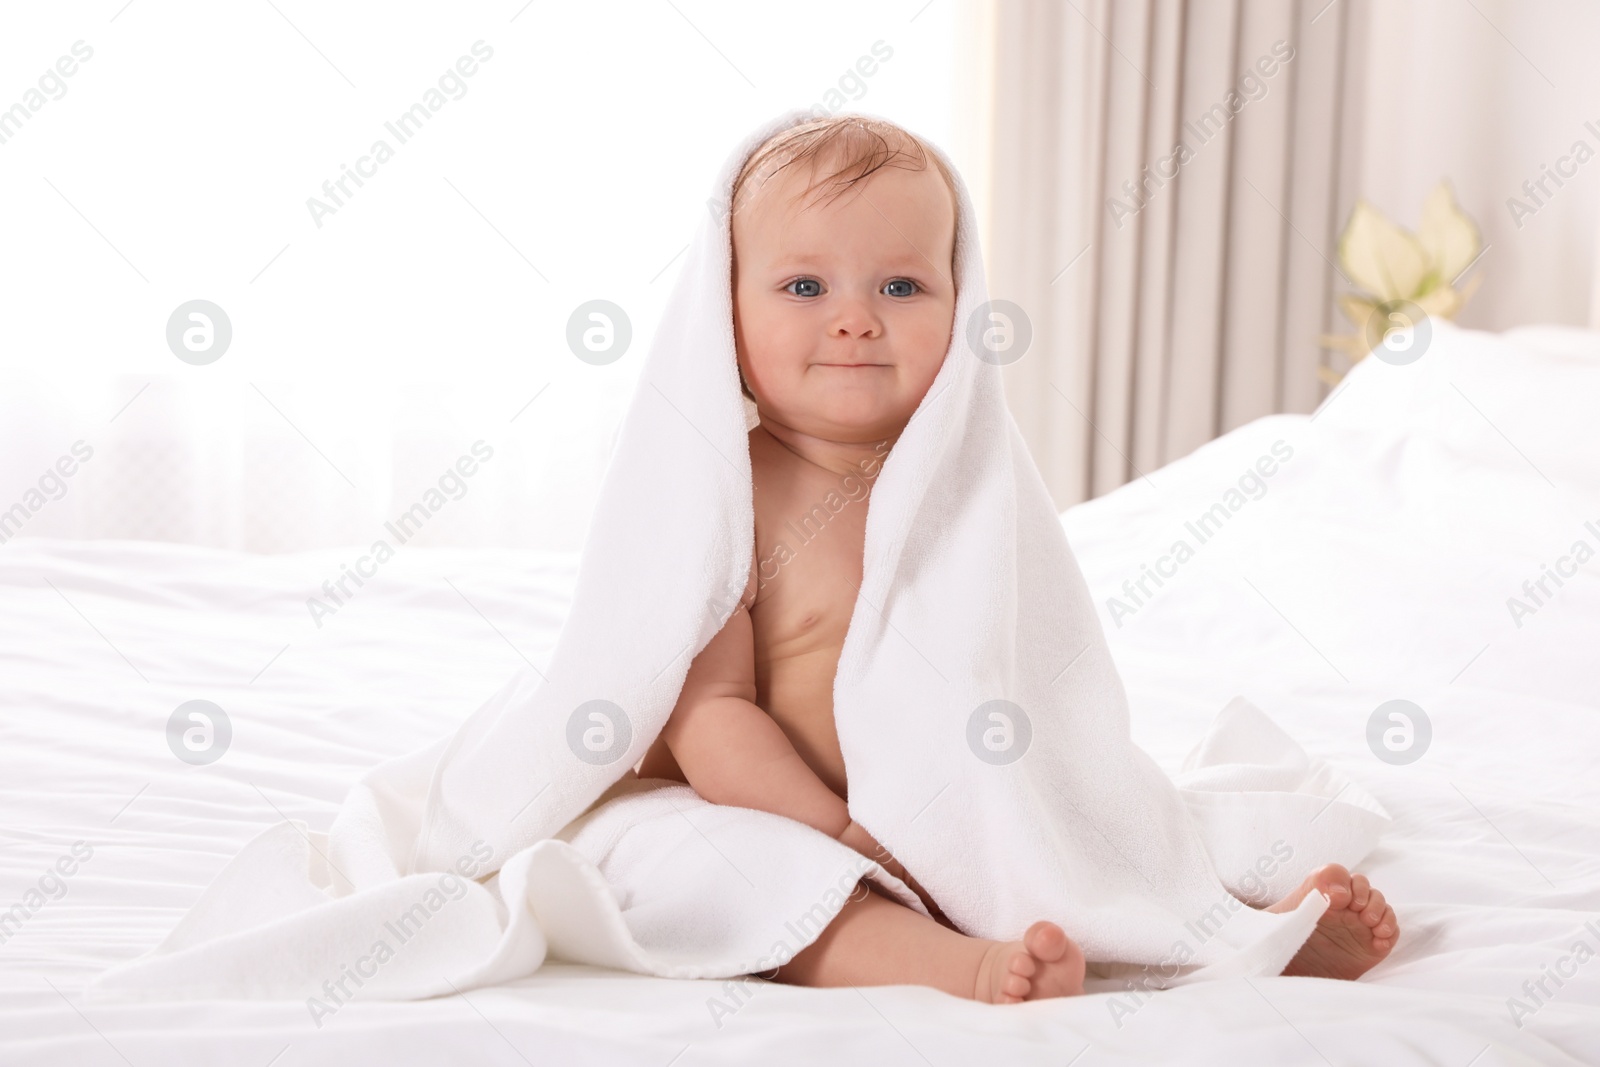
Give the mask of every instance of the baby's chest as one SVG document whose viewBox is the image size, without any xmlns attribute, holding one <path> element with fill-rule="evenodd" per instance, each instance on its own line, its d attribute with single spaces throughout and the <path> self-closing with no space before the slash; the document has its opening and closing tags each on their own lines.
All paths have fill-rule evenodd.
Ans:
<svg viewBox="0 0 1600 1067">
<path fill-rule="evenodd" d="M 790 502 L 773 502 L 770 508 L 757 507 L 755 568 L 757 585 L 756 606 L 752 613 L 759 645 L 775 653 L 841 645 L 855 604 L 862 573 L 865 503 L 845 500 L 841 507 L 797 506 Z"/>
</svg>

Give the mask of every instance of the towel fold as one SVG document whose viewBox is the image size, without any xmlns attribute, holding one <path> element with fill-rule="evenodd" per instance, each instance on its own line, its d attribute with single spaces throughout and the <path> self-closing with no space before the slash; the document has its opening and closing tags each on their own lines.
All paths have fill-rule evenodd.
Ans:
<svg viewBox="0 0 1600 1067">
<path fill-rule="evenodd" d="M 96 978 L 91 996 L 302 996 L 319 1023 L 353 997 L 423 997 L 508 980 L 534 971 L 547 956 L 671 977 L 723 977 L 767 971 L 806 947 L 868 877 L 914 910 L 926 911 L 903 883 L 823 833 L 774 814 L 706 803 L 685 785 L 637 778 L 632 769 L 664 727 L 692 660 L 725 623 L 745 586 L 754 549 L 748 403 L 740 389 L 733 344 L 729 218 L 724 212 L 701 222 L 621 427 L 589 531 L 569 612 L 547 666 L 522 670 L 444 740 L 375 768 L 354 787 L 326 836 L 288 822 L 263 833 L 235 858 L 159 947 Z M 1174 782 L 1130 738 L 1126 695 L 1052 501 L 1004 402 L 999 366 L 972 347 L 990 318 L 972 202 L 957 174 L 956 309 L 949 350 L 937 377 L 883 464 L 868 501 L 862 578 L 834 681 L 834 711 L 854 818 L 893 852 L 961 930 L 981 938 L 1014 939 L 1041 917 L 1061 923 L 1093 963 L 1090 988 L 1124 988 L 1136 972 L 1153 986 L 1281 971 L 1327 904 L 1317 893 L 1285 915 L 1254 910 L 1229 893 L 1275 900 L 1322 862 L 1356 863 L 1374 845 L 1388 815 L 1357 785 L 1305 752 L 1247 701 L 1229 703 Z M 726 205 L 742 162 L 766 138 L 811 116 L 795 110 L 755 130 L 726 160 L 710 200 Z"/>
</svg>

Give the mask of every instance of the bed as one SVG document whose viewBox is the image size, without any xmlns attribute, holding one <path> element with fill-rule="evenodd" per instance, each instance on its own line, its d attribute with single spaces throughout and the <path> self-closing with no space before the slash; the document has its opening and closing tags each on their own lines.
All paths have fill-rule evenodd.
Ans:
<svg viewBox="0 0 1600 1067">
<path fill-rule="evenodd" d="M 1438 323 L 1429 352 L 1407 367 L 1366 359 L 1314 414 L 1261 418 L 1062 516 L 1131 694 L 1136 739 L 1172 771 L 1228 698 L 1246 695 L 1312 751 L 1339 762 L 1395 816 L 1383 843 L 1361 867 L 1397 908 L 1403 933 L 1394 954 L 1358 982 L 1260 978 L 995 1008 L 912 987 L 812 990 L 761 982 L 670 981 L 553 962 L 518 983 L 418 1003 L 358 1002 L 315 1022 L 302 1003 L 225 1001 L 129 1005 L 85 1002 L 80 989 L 96 971 L 151 948 L 246 840 L 286 816 L 325 829 L 348 785 L 368 766 L 439 736 L 525 662 L 541 663 L 557 635 L 578 563 L 569 553 L 405 547 L 332 615 L 313 615 L 306 601 L 359 552 L 333 550 L 261 556 L 175 544 L 17 537 L 0 547 L 0 745 L 0 1062 L 75 1064 L 618 1064 L 803 1063 L 830 1056 L 877 1063 L 1138 1064 L 1600 1064 L 1600 559 L 1600 453 L 1589 431 L 1600 402 L 1600 334 L 1555 327 L 1486 335 Z M 178 706 L 199 699 L 223 708 L 231 733 L 219 759 L 180 759 L 168 725 Z"/>
</svg>

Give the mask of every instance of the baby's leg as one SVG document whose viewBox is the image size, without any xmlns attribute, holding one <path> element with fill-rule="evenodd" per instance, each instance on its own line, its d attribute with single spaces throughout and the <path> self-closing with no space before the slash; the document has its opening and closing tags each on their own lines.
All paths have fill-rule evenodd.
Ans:
<svg viewBox="0 0 1600 1067">
<path fill-rule="evenodd" d="M 823 987 L 838 986 L 912 984 L 930 986 L 960 997 L 994 1003 L 1008 1003 L 1082 993 L 1085 966 L 1082 953 L 1057 924 L 1040 921 L 1030 927 L 1021 941 L 1001 942 L 968 937 L 873 891 L 853 896 L 817 939 L 776 972 L 776 980 L 792 984 Z"/>
</svg>

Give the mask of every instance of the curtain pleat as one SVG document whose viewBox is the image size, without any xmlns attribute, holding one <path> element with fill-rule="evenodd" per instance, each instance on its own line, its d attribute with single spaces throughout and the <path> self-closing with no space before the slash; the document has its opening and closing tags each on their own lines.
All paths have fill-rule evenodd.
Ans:
<svg viewBox="0 0 1600 1067">
<path fill-rule="evenodd" d="M 1176 198 L 1156 195 L 1138 215 L 1142 250 L 1139 292 L 1147 296 L 1137 302 L 1138 333 L 1132 407 L 1133 423 L 1128 460 L 1132 470 L 1124 472 L 1124 478 L 1139 476 L 1163 464 L 1169 376 L 1169 346 L 1174 253 L 1177 233 Z M 1150 70 L 1168 74 L 1149 95 L 1145 158 L 1154 172 L 1149 181 L 1165 183 L 1163 161 L 1169 159 L 1180 134 L 1181 77 L 1186 13 L 1183 0 L 1158 0 L 1152 25 Z M 1115 483 L 1100 485 L 1100 493 L 1115 487 Z"/>
<path fill-rule="evenodd" d="M 1004 0 L 992 0 L 995 81 L 991 116 L 990 272 L 992 296 L 1020 304 L 1033 330 L 1032 348 L 1004 370 L 1011 407 L 1061 507 L 1109 491 L 1248 421 L 1279 411 L 1310 411 L 1322 397 L 1320 335 L 1332 327 L 1334 234 L 1350 199 L 1351 175 L 1340 146 L 1352 137 L 1348 36 L 1364 0 L 1327 5 L 1324 0 Z"/>
<path fill-rule="evenodd" d="M 1098 266 L 1098 294 L 1092 379 L 1095 386 L 1093 401 L 1095 439 L 1090 442 L 1090 486 L 1095 495 L 1124 482 L 1128 476 L 1125 446 L 1133 431 L 1132 399 L 1137 341 L 1142 248 L 1136 221 L 1110 220 L 1104 212 L 1097 212 L 1095 260 Z M 1106 116 L 1101 157 L 1101 201 L 1118 192 L 1120 183 L 1139 173 L 1147 153 L 1146 125 L 1154 84 L 1148 76 L 1151 4 L 1135 0 L 1111 6 L 1108 36 L 1113 58 L 1106 65 Z"/>
</svg>

